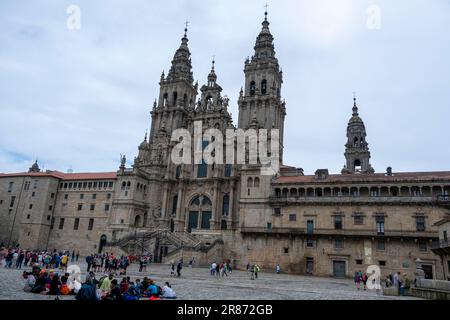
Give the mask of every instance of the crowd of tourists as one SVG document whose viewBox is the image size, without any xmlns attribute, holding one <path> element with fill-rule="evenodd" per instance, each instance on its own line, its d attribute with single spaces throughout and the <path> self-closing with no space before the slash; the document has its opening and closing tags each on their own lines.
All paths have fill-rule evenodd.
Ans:
<svg viewBox="0 0 450 320">
<path fill-rule="evenodd" d="M 20 269 L 23 267 L 27 267 L 37 265 L 41 267 L 67 270 L 67 268 L 69 261 L 76 262 L 79 258 L 79 252 L 72 251 L 72 254 L 68 251 L 62 251 L 58 252 L 55 250 L 51 252 L 38 250 L 23 250 L 19 248 L 0 248 L 0 265 L 4 265 L 5 268 L 13 268 Z"/>
<path fill-rule="evenodd" d="M 223 261 L 222 263 L 218 263 L 215 261 L 211 264 L 210 271 L 210 275 L 219 277 L 222 276 L 222 277 L 227 276 L 232 273 L 232 267 L 230 261 Z"/>
<path fill-rule="evenodd" d="M 122 300 L 126 301 L 147 299 L 151 300 L 172 299 L 176 299 L 176 293 L 167 281 L 163 287 L 158 286 L 151 278 L 144 277 L 142 281 L 139 279 L 131 280 L 130 277 L 123 277 L 120 284 L 113 274 L 105 275 L 97 279 L 95 273 L 91 271 L 86 275 L 85 280 L 81 283 L 67 272 L 60 277 L 58 273 L 53 270 L 42 269 L 37 265 L 33 267 L 31 272 L 23 271 L 23 277 L 25 280 L 24 291 L 38 294 L 53 295 L 58 299 L 62 296 L 69 295 L 75 295 L 76 300 L 112 300 L 117 301 Z"/>
<path fill-rule="evenodd" d="M 388 275 L 385 280 L 385 287 L 390 287 L 394 286 L 394 287 L 398 288 L 398 292 L 401 296 L 405 295 L 410 288 L 412 284 L 412 282 L 409 278 L 405 272 L 402 277 L 400 273 L 401 272 L 395 272 Z"/>
</svg>

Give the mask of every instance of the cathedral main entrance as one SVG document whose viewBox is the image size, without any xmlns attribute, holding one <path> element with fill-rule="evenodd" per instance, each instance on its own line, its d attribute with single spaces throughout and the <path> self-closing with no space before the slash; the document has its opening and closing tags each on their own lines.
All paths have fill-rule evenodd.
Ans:
<svg viewBox="0 0 450 320">
<path fill-rule="evenodd" d="M 189 208 L 189 213 L 187 230 L 189 233 L 192 232 L 192 229 L 210 229 L 210 220 L 212 217 L 212 203 L 210 199 L 206 196 L 202 195 L 203 196 L 198 196 L 194 197 L 190 203 Z"/>
</svg>

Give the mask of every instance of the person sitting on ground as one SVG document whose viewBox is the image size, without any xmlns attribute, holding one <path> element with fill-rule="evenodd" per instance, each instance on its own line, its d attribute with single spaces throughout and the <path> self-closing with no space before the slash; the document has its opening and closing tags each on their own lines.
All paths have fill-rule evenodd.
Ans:
<svg viewBox="0 0 450 320">
<path fill-rule="evenodd" d="M 120 290 L 122 294 L 128 291 L 129 285 L 127 279 L 128 278 L 123 278 L 120 284 Z"/>
<path fill-rule="evenodd" d="M 60 294 L 60 290 L 62 285 L 58 274 L 56 273 L 54 273 L 53 277 L 50 283 L 50 286 L 49 290 L 47 294 L 59 296 Z"/>
<path fill-rule="evenodd" d="M 119 301 L 123 300 L 118 283 L 116 279 L 113 279 L 110 284 L 110 291 L 101 299 L 108 300 Z"/>
<path fill-rule="evenodd" d="M 46 274 L 45 272 L 41 272 L 35 283 L 35 284 L 31 291 L 33 293 L 46 293 L 46 281 L 45 276 L 46 278 Z"/>
<path fill-rule="evenodd" d="M 88 274 L 84 283 L 76 295 L 75 298 L 80 301 L 94 301 L 98 300 L 98 298 L 96 294 L 96 287 L 93 283 L 92 280 Z"/>
<path fill-rule="evenodd" d="M 125 301 L 139 300 L 140 298 L 140 293 L 133 282 L 131 282 L 128 289 L 124 294 L 123 292 L 123 297 Z"/>
<path fill-rule="evenodd" d="M 143 290 L 142 285 L 140 281 L 140 279 L 136 279 L 134 285 L 133 285 L 135 289 L 139 294 L 140 295 L 142 294 Z"/>
<path fill-rule="evenodd" d="M 111 287 L 111 283 L 113 279 L 113 274 L 110 274 L 108 277 L 104 277 L 102 281 L 101 280 L 100 289 L 103 293 L 106 293 L 110 291 Z"/>
<path fill-rule="evenodd" d="M 166 299 L 176 299 L 176 294 L 174 290 L 172 289 L 170 284 L 168 283 L 170 282 L 165 282 L 165 286 L 162 289 L 162 297 Z"/>
<path fill-rule="evenodd" d="M 25 280 L 24 288 L 22 289 L 26 292 L 31 292 L 35 284 L 36 280 L 36 279 L 33 274 L 25 271 L 23 273 L 23 277 Z"/>
<path fill-rule="evenodd" d="M 158 293 L 158 288 L 155 284 L 153 280 L 150 279 L 148 280 L 149 284 L 145 292 L 144 291 L 144 296 L 151 297 L 153 295 L 157 295 Z"/>
</svg>

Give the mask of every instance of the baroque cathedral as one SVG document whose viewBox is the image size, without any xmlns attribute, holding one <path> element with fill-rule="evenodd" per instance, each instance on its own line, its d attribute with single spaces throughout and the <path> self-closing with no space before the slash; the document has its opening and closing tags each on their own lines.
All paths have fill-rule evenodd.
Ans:
<svg viewBox="0 0 450 320">
<path fill-rule="evenodd" d="M 214 261 L 230 260 L 236 268 L 244 268 L 249 263 L 257 263 L 265 270 L 272 271 L 278 263 L 285 272 L 316 275 L 348 276 L 373 264 L 380 266 L 383 274 L 399 271 L 413 275 L 416 261 L 422 261 L 427 277 L 440 278 L 447 274 L 450 263 L 441 260 L 430 250 L 439 235 L 435 223 L 449 215 L 450 172 L 393 172 L 391 168 L 377 174 L 370 163 L 370 154 L 364 122 L 359 115 L 355 98 L 347 130 L 345 153 L 346 163 L 340 174 L 332 174 L 326 169 L 318 169 L 314 175 L 305 175 L 302 169 L 283 164 L 283 137 L 286 106 L 281 94 L 283 76 L 274 48 L 274 40 L 266 13 L 251 57 L 246 59 L 244 67 L 245 81 L 238 98 L 239 113 L 237 127 L 233 123 L 229 109 L 229 101 L 218 84 L 213 62 L 205 84 L 200 87 L 194 81 L 186 28 L 167 74 L 161 74 L 159 98 L 154 102 L 151 112 L 151 129 L 140 145 L 132 167 L 126 167 L 125 155 L 117 172 L 78 173 L 64 173 L 57 171 L 41 171 L 37 162 L 25 173 L 0 173 L 0 243 L 6 246 L 48 250 L 75 250 L 84 255 L 100 252 L 113 252 L 117 254 L 152 255 L 155 262 L 164 262 L 195 259 L 197 265 L 206 265 Z M 279 172 L 274 175 L 261 175 L 260 164 L 174 164 L 170 158 L 175 142 L 171 140 L 173 130 L 183 128 L 194 134 L 194 124 L 200 120 L 204 129 L 215 128 L 224 134 L 227 129 L 280 130 Z"/>
</svg>

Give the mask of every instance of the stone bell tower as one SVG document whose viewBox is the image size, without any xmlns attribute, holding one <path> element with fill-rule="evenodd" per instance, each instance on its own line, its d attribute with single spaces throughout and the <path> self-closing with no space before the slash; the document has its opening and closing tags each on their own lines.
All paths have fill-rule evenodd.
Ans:
<svg viewBox="0 0 450 320">
<path fill-rule="evenodd" d="M 347 128 L 347 140 L 345 153 L 346 163 L 341 173 L 362 173 L 366 174 L 375 173 L 369 161 L 370 159 L 370 154 L 368 144 L 366 140 L 366 131 L 365 126 L 362 120 L 359 116 L 355 97 L 354 96 L 353 114 L 349 121 Z"/>
<path fill-rule="evenodd" d="M 273 41 L 273 37 L 269 29 L 269 23 L 267 19 L 267 12 L 265 12 L 265 18 L 262 24 L 262 29 L 257 37 L 254 49 L 254 54 L 251 59 L 247 58 L 245 62 L 244 72 L 245 74 L 245 87 L 241 90 L 238 102 L 239 108 L 238 127 L 244 129 L 248 129 L 252 124 L 257 122 L 260 128 L 269 129 L 279 129 L 280 142 L 280 160 L 282 161 L 284 122 L 286 113 L 285 102 L 281 100 L 282 73 L 275 52 Z"/>
</svg>

